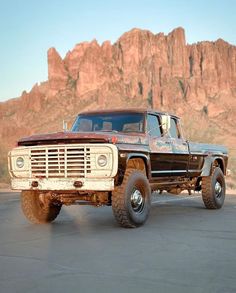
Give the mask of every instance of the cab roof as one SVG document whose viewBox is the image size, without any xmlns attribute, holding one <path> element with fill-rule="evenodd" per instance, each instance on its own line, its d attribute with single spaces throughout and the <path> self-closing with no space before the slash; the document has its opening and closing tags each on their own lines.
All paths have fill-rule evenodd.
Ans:
<svg viewBox="0 0 236 293">
<path fill-rule="evenodd" d="M 139 108 L 130 108 L 126 109 L 122 108 L 117 108 L 119 109 L 111 109 L 97 110 L 87 111 L 79 113 L 79 114 L 83 115 L 94 114 L 111 113 L 140 113 L 157 114 L 163 115 L 165 114 L 169 114 L 169 115 L 178 119 L 179 119 L 179 117 L 170 113 L 161 111 L 153 110 L 155 109 Z"/>
</svg>

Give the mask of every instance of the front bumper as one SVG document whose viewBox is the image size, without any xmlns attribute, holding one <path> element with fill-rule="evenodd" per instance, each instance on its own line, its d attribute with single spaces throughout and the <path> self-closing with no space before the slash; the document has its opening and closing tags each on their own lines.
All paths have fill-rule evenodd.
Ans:
<svg viewBox="0 0 236 293">
<path fill-rule="evenodd" d="M 80 178 L 79 180 L 83 185 L 80 187 L 75 187 L 74 184 L 79 178 L 69 178 L 51 179 L 53 178 L 47 179 L 23 179 L 11 178 L 11 186 L 13 190 L 40 190 L 45 191 L 49 190 L 54 191 L 110 191 L 114 190 L 114 178 L 95 179 L 93 178 Z M 38 187 L 32 187 L 32 182 L 38 182 Z"/>
</svg>

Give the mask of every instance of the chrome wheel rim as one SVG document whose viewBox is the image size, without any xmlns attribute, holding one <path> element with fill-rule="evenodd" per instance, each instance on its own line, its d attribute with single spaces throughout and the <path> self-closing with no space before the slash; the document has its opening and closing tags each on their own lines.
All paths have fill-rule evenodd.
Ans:
<svg viewBox="0 0 236 293">
<path fill-rule="evenodd" d="M 144 198 L 142 194 L 139 189 L 134 189 L 133 193 L 131 195 L 131 204 L 133 211 L 137 213 L 141 213 L 143 211 L 144 205 Z"/>
<path fill-rule="evenodd" d="M 222 187 L 220 183 L 220 182 L 217 181 L 215 185 L 215 190 L 216 198 L 220 198 L 222 193 Z"/>
</svg>

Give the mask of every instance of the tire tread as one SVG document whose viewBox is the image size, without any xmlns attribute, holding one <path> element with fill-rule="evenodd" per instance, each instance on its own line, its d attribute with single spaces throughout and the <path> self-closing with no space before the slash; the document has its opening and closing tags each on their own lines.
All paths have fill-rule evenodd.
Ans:
<svg viewBox="0 0 236 293">
<path fill-rule="evenodd" d="M 218 209 L 220 208 L 217 204 L 213 196 L 214 192 L 212 185 L 212 178 L 214 173 L 216 172 L 220 172 L 222 173 L 221 169 L 219 167 L 215 167 L 212 175 L 206 177 L 202 177 L 202 198 L 206 208 L 209 209 Z"/>
<path fill-rule="evenodd" d="M 129 214 L 125 205 L 125 196 L 124 198 L 125 191 L 129 178 L 134 172 L 139 173 L 143 176 L 143 172 L 142 171 L 131 168 L 130 168 L 126 170 L 124 178 L 122 183 L 120 186 L 116 187 L 114 193 L 113 191 L 112 200 L 112 205 L 113 213 L 116 219 L 120 226 L 127 228 L 135 228 L 139 225 L 137 225 L 131 221 Z"/>
<path fill-rule="evenodd" d="M 41 210 L 40 217 L 39 214 L 35 212 L 35 204 L 36 206 L 34 195 L 34 191 L 23 191 L 21 194 L 21 207 L 24 214 L 27 219 L 31 222 L 36 224 L 47 223 L 51 222 L 56 219 L 56 218 L 60 212 L 61 208 L 61 206 L 51 205 L 50 204 L 44 207 L 45 208 Z"/>
</svg>

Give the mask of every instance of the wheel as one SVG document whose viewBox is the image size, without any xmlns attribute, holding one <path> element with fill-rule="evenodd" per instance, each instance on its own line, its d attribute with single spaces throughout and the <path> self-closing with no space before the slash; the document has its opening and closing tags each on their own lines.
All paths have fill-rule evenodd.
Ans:
<svg viewBox="0 0 236 293">
<path fill-rule="evenodd" d="M 21 196 L 21 204 L 22 210 L 27 219 L 33 223 L 37 223 L 38 224 L 43 223 L 47 223 L 51 222 L 57 217 L 60 212 L 61 208 L 61 204 L 56 205 L 56 204 L 44 200 L 44 195 L 39 193 L 38 191 L 22 191 Z"/>
<path fill-rule="evenodd" d="M 207 209 L 219 209 L 223 206 L 225 198 L 225 180 L 224 175 L 222 171 L 219 167 L 216 167 L 213 172 L 211 176 L 205 177 L 202 178 L 202 195 L 203 201 Z"/>
<path fill-rule="evenodd" d="M 151 191 L 148 179 L 143 172 L 133 169 L 128 169 L 125 174 L 122 185 L 118 187 L 115 190 L 112 194 L 112 207 L 114 215 L 118 223 L 123 227 L 130 228 L 134 228 L 140 226 L 145 223 L 148 217 L 151 205 Z"/>
</svg>

